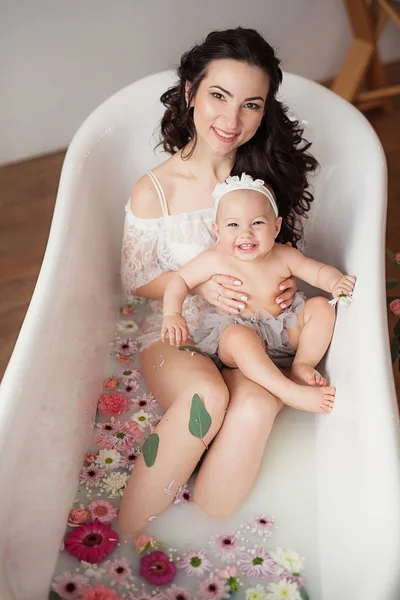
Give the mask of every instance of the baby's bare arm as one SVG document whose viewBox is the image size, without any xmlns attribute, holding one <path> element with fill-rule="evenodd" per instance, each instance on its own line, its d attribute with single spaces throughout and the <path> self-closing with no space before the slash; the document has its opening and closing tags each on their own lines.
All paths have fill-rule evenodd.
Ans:
<svg viewBox="0 0 400 600">
<path fill-rule="evenodd" d="M 212 248 L 203 252 L 172 275 L 169 280 L 165 290 L 163 304 L 163 315 L 175 313 L 181 314 L 184 300 L 188 292 L 209 279 L 215 273 L 216 263 L 216 251 Z"/>
<path fill-rule="evenodd" d="M 304 256 L 301 252 L 288 246 L 281 246 L 279 249 L 284 259 L 292 274 L 309 284 L 328 292 L 333 293 L 335 286 L 344 275 L 338 269 L 326 264 Z"/>
</svg>

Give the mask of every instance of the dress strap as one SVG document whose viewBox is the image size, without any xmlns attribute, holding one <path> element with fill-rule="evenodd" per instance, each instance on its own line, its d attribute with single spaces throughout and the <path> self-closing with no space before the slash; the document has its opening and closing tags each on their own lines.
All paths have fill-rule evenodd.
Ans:
<svg viewBox="0 0 400 600">
<path fill-rule="evenodd" d="M 146 172 L 152 181 L 157 192 L 162 210 L 163 216 L 168 216 L 169 214 L 168 207 L 165 194 L 160 182 L 156 175 L 155 175 L 153 171 Z"/>
</svg>

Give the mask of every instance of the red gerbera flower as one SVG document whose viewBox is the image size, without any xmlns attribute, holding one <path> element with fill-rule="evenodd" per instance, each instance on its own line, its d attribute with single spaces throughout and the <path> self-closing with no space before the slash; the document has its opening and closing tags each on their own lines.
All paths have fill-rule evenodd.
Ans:
<svg viewBox="0 0 400 600">
<path fill-rule="evenodd" d="M 151 584 L 159 586 L 162 585 L 166 585 L 174 579 L 176 573 L 176 569 L 175 565 L 164 552 L 158 551 L 154 551 L 142 557 L 140 561 L 140 575 L 146 579 Z"/>
<path fill-rule="evenodd" d="M 112 530 L 110 526 L 102 523 L 96 518 L 93 523 L 88 523 L 81 526 L 68 533 L 64 541 L 66 550 L 73 556 L 80 560 L 92 563 L 98 563 L 105 559 L 108 554 L 114 549 L 118 541 L 118 534 Z"/>
</svg>

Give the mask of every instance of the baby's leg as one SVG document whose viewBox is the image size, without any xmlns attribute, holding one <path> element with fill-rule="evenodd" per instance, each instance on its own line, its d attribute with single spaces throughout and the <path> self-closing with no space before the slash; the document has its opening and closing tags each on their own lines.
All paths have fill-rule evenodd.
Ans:
<svg viewBox="0 0 400 600">
<path fill-rule="evenodd" d="M 325 354 L 328 347 L 331 341 L 335 322 L 335 310 L 324 297 L 315 297 L 306 301 L 303 312 L 299 320 L 299 324 L 297 328 L 288 330 L 288 340 L 290 345 L 297 350 L 293 363 L 290 376 L 292 380 L 300 384 L 326 386 L 327 382 L 314 367 L 318 364 Z"/>
<path fill-rule="evenodd" d="M 244 325 L 231 325 L 222 333 L 219 345 L 219 355 L 222 361 L 229 367 L 238 367 L 246 377 L 268 390 L 287 404 L 295 408 L 315 412 L 330 412 L 333 406 L 335 389 L 331 387 L 311 387 L 299 385 L 285 377 L 268 356 L 265 351 L 264 344 L 254 331 Z"/>
</svg>

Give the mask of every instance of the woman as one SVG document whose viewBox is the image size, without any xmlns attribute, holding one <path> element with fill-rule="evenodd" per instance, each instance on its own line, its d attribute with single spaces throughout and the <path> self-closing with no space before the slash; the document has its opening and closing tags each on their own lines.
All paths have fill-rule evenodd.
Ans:
<svg viewBox="0 0 400 600">
<path fill-rule="evenodd" d="M 195 502 L 211 517 L 227 517 L 239 507 L 254 482 L 275 417 L 282 407 L 281 401 L 245 377 L 237 370 L 218 370 L 210 358 L 183 352 L 159 341 L 162 320 L 161 299 L 172 272 L 214 243 L 212 189 L 228 176 L 246 172 L 267 182 L 275 190 L 283 222 L 278 241 L 295 245 L 301 237 L 299 227 L 291 235 L 289 226 L 308 211 L 313 197 L 308 190 L 307 174 L 315 170 L 318 162 L 306 152 L 310 146 L 302 137 L 302 130 L 286 116 L 286 109 L 275 98 L 283 76 L 272 47 L 254 30 L 239 28 L 209 34 L 204 42 L 183 55 L 178 71 L 179 83 L 160 97 L 167 108 L 161 123 L 163 148 L 173 156 L 151 172 L 142 177 L 134 187 L 127 211 L 122 256 L 122 281 L 127 294 L 149 298 L 148 314 L 141 328 L 141 364 L 146 383 L 165 413 L 156 430 L 160 440 L 157 456 L 152 468 L 146 467 L 142 455 L 137 462 L 121 503 L 119 527 L 122 534 L 133 534 L 143 529 L 149 520 L 169 505 L 178 489 L 187 482 L 204 451 L 203 441 L 193 436 L 187 428 L 193 394 L 199 394 L 213 422 L 204 440 L 206 446 L 215 438 L 197 474 L 193 495 Z M 227 274 L 217 274 L 185 300 L 184 314 L 192 331 L 196 326 L 196 319 L 208 302 L 229 313 L 239 312 L 245 308 L 248 297 L 238 282 Z M 290 305 L 296 290 L 294 280 L 288 279 L 282 286 L 277 301 L 284 308 Z M 167 487 L 173 494 L 164 493 Z"/>
</svg>

